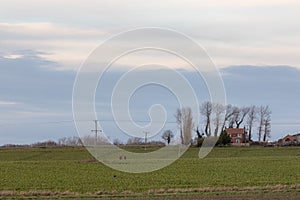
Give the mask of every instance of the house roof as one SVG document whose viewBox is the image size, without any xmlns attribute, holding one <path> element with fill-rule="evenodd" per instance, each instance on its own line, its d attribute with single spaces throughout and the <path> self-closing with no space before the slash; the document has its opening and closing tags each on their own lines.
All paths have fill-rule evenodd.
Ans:
<svg viewBox="0 0 300 200">
<path fill-rule="evenodd" d="M 295 138 L 300 137 L 300 133 L 293 135 L 289 135 L 289 134 L 283 137 L 282 140 L 286 140 L 284 139 L 290 138 L 297 139 Z"/>
<path fill-rule="evenodd" d="M 228 134 L 244 134 L 245 132 L 244 128 L 226 128 L 227 135 Z"/>
</svg>

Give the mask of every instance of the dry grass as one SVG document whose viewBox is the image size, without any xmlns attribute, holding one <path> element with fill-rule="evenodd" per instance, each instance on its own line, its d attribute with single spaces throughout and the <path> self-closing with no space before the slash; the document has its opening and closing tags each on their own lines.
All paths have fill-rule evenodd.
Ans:
<svg viewBox="0 0 300 200">
<path fill-rule="evenodd" d="M 15 196 L 13 197 L 20 196 L 24 196 L 28 197 L 35 196 L 44 196 L 42 197 L 51 196 L 73 196 L 77 195 L 76 193 L 67 191 L 60 192 L 56 191 L 48 191 L 44 190 L 38 191 L 39 190 L 22 191 L 17 191 L 3 190 L 5 191 L 0 191 L 0 197 L 4 197 Z"/>
<path fill-rule="evenodd" d="M 300 191 L 300 184 L 293 185 L 284 185 L 262 186 L 240 187 L 214 187 L 192 188 L 188 188 L 166 189 L 151 189 L 146 192 L 140 193 L 136 193 L 132 191 L 128 190 L 122 192 L 114 191 L 98 191 L 94 193 L 88 193 L 83 196 L 90 197 L 110 197 L 108 196 L 115 197 L 117 196 L 122 197 L 135 196 L 139 195 L 144 196 L 167 195 L 168 196 L 184 194 L 197 194 L 222 193 L 226 194 L 227 193 L 239 193 L 256 192 L 254 191 L 267 193 L 276 192 L 287 192 L 291 191 L 298 192 Z M 0 192 L 0 198 L 3 197 L 57 197 L 78 197 L 84 194 L 80 194 L 68 191 L 62 191 L 64 192 L 56 191 L 38 191 L 33 190 L 27 191 L 16 191 L 4 190 Z"/>
<path fill-rule="evenodd" d="M 294 185 L 283 185 L 265 186 L 261 186 L 241 187 L 214 187 L 194 188 L 188 188 L 168 189 L 152 189 L 148 191 L 148 194 L 169 194 L 188 193 L 203 193 L 222 192 L 239 192 L 258 191 L 269 191 L 267 192 L 276 191 L 283 191 L 296 190 L 300 190 L 300 184 L 296 184 Z"/>
</svg>

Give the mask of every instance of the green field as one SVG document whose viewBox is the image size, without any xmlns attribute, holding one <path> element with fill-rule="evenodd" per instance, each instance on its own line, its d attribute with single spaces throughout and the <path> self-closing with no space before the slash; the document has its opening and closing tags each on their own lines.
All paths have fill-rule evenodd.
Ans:
<svg viewBox="0 0 300 200">
<path fill-rule="evenodd" d="M 77 147 L 49 147 L 47 148 L 0 148 L 0 195 L 7 198 L 15 196 L 26 197 L 42 196 L 79 197 L 115 197 L 145 198 L 165 196 L 193 196 L 202 195 L 206 196 L 225 195 L 249 195 L 270 193 L 276 196 L 284 195 L 300 196 L 300 147 L 275 148 L 253 147 L 236 147 L 216 148 L 204 159 L 198 159 L 198 148 L 190 148 L 181 158 L 171 165 L 158 171 L 142 174 L 132 174 L 115 171 L 94 160 L 92 156 L 83 148 Z M 134 147 L 132 151 L 143 151 L 143 147 Z"/>
</svg>

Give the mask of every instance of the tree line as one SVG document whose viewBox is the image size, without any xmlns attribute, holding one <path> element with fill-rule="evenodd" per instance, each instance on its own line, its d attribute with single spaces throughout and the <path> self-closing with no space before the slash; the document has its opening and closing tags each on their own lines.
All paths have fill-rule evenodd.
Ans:
<svg viewBox="0 0 300 200">
<path fill-rule="evenodd" d="M 216 103 L 212 103 L 207 101 L 201 104 L 200 108 L 200 112 L 201 124 L 194 124 L 192 114 L 191 108 L 187 107 L 181 109 L 177 109 L 175 116 L 178 127 L 180 131 L 181 144 L 187 144 L 191 141 L 192 137 L 192 131 L 196 132 L 198 138 L 202 138 L 203 136 L 210 137 L 216 137 L 222 133 L 226 128 L 238 128 L 245 127 L 247 131 L 249 141 L 252 141 L 255 128 L 257 128 L 257 134 L 259 142 L 266 142 L 271 136 L 271 111 L 269 106 L 245 106 L 241 107 L 230 105 L 232 104 L 224 105 Z M 167 136 L 171 134 L 163 133 L 163 139 L 167 138 L 168 141 L 171 137 Z"/>
<path fill-rule="evenodd" d="M 253 135 L 257 129 L 258 142 L 266 142 L 271 136 L 271 111 L 269 106 L 245 106 L 241 107 L 230 105 L 232 104 L 224 105 L 207 101 L 201 104 L 200 109 L 200 113 L 201 124 L 195 124 L 193 120 L 192 109 L 188 107 L 181 108 L 176 110 L 175 117 L 180 134 L 180 139 L 181 143 L 186 145 L 193 142 L 192 133 L 195 132 L 198 139 L 203 139 L 203 137 L 217 137 L 219 134 L 221 141 L 217 142 L 222 143 L 229 140 L 227 136 L 224 132 L 225 128 L 238 128 L 245 127 L 247 131 L 249 141 L 252 141 Z M 30 145 L 17 145 L 11 144 L 3 145 L 3 147 L 30 146 L 83 146 L 83 144 L 92 145 L 111 144 L 106 138 L 100 137 L 94 138 L 96 137 L 92 136 L 86 136 L 82 138 L 76 137 L 66 137 L 60 138 L 57 142 L 49 140 L 49 141 L 34 143 Z M 162 138 L 168 145 L 174 137 L 172 130 L 167 130 L 162 133 Z M 129 138 L 126 144 L 131 145 L 144 144 L 143 138 Z M 114 139 L 113 144 L 118 145 L 125 144 L 118 139 Z M 148 143 L 162 145 L 161 141 L 151 141 Z"/>
</svg>

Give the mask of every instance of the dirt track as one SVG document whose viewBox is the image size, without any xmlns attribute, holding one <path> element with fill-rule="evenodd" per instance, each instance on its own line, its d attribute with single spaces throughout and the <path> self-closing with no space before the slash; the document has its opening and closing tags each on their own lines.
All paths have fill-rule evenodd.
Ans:
<svg viewBox="0 0 300 200">
<path fill-rule="evenodd" d="M 121 200 L 127 200 L 131 199 L 138 200 L 200 200 L 198 199 L 205 200 L 254 200 L 252 199 L 261 200 L 284 200 L 282 199 L 291 200 L 299 200 L 300 198 L 300 192 L 286 192 L 284 193 L 275 193 L 255 194 L 246 194 L 226 195 L 210 195 L 208 196 L 204 195 L 180 196 L 160 197 L 152 197 L 132 198 L 121 198 Z"/>
<path fill-rule="evenodd" d="M 122 193 L 117 193 L 99 191 L 99 192 L 91 194 L 81 194 L 69 192 L 36 191 L 21 192 L 13 191 L 0 191 L 0 199 L 4 198 L 7 199 L 15 198 L 38 199 L 100 199 L 104 200 L 108 199 L 115 200 L 127 200 L 131 199 L 136 200 L 194 200 L 198 199 L 209 200 L 233 200 L 248 200 L 252 199 L 261 200 L 282 200 L 280 199 L 299 200 L 300 198 L 300 185 L 277 185 L 275 186 L 266 186 L 260 187 L 256 186 L 248 187 L 232 187 L 210 188 L 176 189 L 160 189 L 150 190 L 145 193 L 135 193 L 131 191 L 127 191 Z"/>
</svg>

